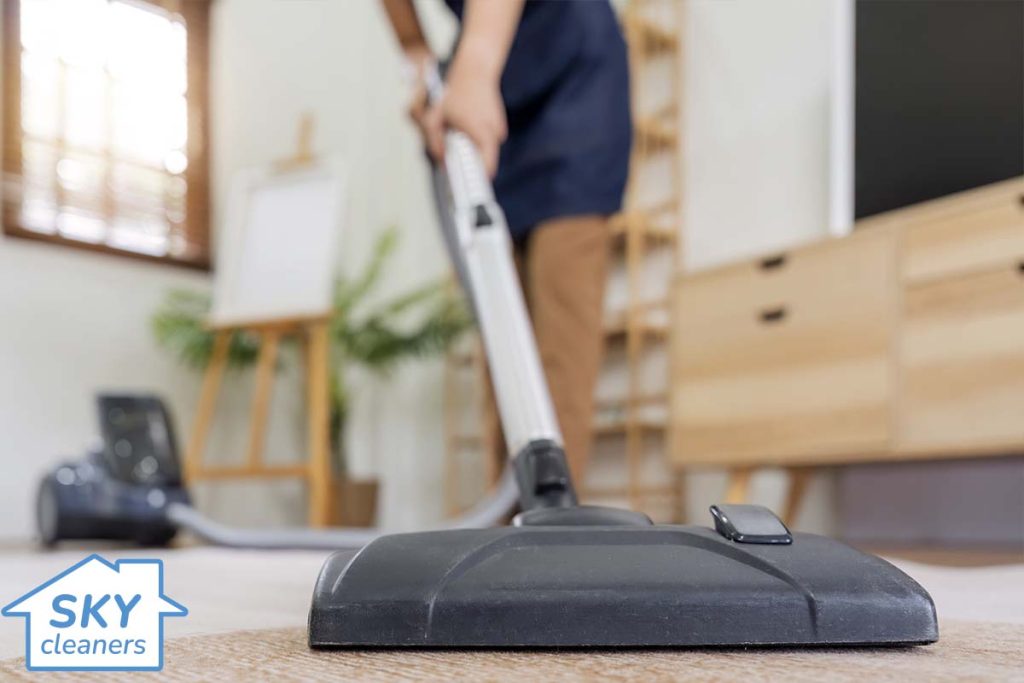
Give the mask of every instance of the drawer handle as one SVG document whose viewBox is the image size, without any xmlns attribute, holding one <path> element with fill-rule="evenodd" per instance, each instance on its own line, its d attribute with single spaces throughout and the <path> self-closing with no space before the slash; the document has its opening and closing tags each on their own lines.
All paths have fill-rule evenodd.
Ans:
<svg viewBox="0 0 1024 683">
<path fill-rule="evenodd" d="M 781 254 L 774 256 L 765 258 L 760 261 L 760 266 L 762 270 L 773 270 L 781 268 L 786 264 L 787 258 L 786 254 Z"/>
<path fill-rule="evenodd" d="M 1018 272 L 1022 275 L 1024 275 L 1024 259 L 1017 264 L 1017 268 Z"/>
<path fill-rule="evenodd" d="M 762 310 L 759 315 L 761 323 L 769 325 L 781 323 L 786 318 L 788 313 L 786 308 L 782 306 L 779 307 Z"/>
</svg>

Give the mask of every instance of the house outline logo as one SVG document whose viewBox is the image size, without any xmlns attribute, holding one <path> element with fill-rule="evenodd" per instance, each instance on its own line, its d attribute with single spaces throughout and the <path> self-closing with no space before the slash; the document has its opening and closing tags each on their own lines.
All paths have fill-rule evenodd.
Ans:
<svg viewBox="0 0 1024 683">
<path fill-rule="evenodd" d="M 29 591 L 1 609 L 2 617 L 25 617 L 25 648 L 26 668 L 30 671 L 161 671 L 164 664 L 164 618 L 171 616 L 186 616 L 189 609 L 164 594 L 164 565 L 161 559 L 118 559 L 111 562 L 95 552 Z M 103 654 L 67 652 L 66 642 L 63 652 L 58 652 L 61 632 L 55 638 L 47 638 L 55 629 L 71 629 L 76 638 L 75 643 L 89 643 L 87 650 L 97 646 L 103 640 Z M 115 639 L 124 646 L 124 652 L 113 652 Z M 46 642 L 52 643 L 50 653 L 43 649 Z M 130 653 L 128 644 L 135 644 Z"/>
</svg>

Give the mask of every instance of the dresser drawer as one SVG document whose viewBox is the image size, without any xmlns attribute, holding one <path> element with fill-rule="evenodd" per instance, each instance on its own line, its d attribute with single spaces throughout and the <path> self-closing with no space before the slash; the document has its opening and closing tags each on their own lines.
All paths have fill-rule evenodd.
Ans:
<svg viewBox="0 0 1024 683">
<path fill-rule="evenodd" d="M 886 446 L 889 434 L 891 331 L 896 308 L 895 245 L 891 233 L 880 230 L 794 252 L 791 263 L 757 287 L 752 270 L 735 268 L 708 276 L 678 279 L 675 287 L 672 343 L 672 457 L 681 463 L 720 464 L 826 459 L 830 457 L 869 456 Z"/>
<path fill-rule="evenodd" d="M 894 249 L 894 229 L 880 228 L 860 231 L 842 239 L 830 239 L 792 250 L 779 252 L 765 257 L 691 275 L 681 275 L 675 282 L 674 314 L 678 320 L 700 321 L 704 323 L 721 320 L 734 320 L 738 317 L 756 318 L 761 311 L 772 311 L 784 302 L 817 297 L 814 290 L 824 283 L 835 284 L 828 297 L 843 296 L 846 282 L 855 282 L 867 271 L 881 267 L 882 262 L 891 263 L 889 256 Z M 856 292 L 850 290 L 848 299 L 856 299 Z"/>
<path fill-rule="evenodd" d="M 906 283 L 912 284 L 1004 266 L 1024 258 L 1024 181 L 1014 180 L 961 196 L 954 203 L 948 200 L 910 210 L 905 215 L 904 231 L 903 278 Z"/>
<path fill-rule="evenodd" d="M 904 323 L 900 346 L 903 377 L 897 445 L 900 451 L 947 453 L 1008 450 L 1024 443 L 1024 267 L 1018 265 L 908 288 L 904 301 Z"/>
</svg>

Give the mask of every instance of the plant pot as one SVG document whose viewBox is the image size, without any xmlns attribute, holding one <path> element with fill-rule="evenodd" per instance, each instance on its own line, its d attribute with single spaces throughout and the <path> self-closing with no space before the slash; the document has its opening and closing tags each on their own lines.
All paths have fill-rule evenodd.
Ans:
<svg viewBox="0 0 1024 683">
<path fill-rule="evenodd" d="M 334 495 L 331 524 L 335 526 L 358 527 L 367 527 L 375 525 L 379 483 L 377 479 L 355 480 L 342 477 L 336 479 L 334 483 Z"/>
</svg>

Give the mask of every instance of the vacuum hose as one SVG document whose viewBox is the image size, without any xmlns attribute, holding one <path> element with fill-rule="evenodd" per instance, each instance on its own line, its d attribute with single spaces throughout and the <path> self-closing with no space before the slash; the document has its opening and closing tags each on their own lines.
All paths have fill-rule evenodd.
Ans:
<svg viewBox="0 0 1024 683">
<path fill-rule="evenodd" d="M 180 528 L 188 531 L 212 544 L 230 547 L 256 549 L 298 549 L 321 550 L 359 549 L 385 532 L 376 528 L 348 528 L 326 529 L 287 528 L 275 529 L 244 529 L 226 526 L 213 521 L 204 516 L 191 506 L 179 503 L 172 503 L 165 508 L 168 520 Z M 447 521 L 438 528 L 443 530 L 487 527 L 500 523 L 513 509 L 518 499 L 519 492 L 511 469 L 506 469 L 495 490 L 463 515 Z"/>
</svg>

